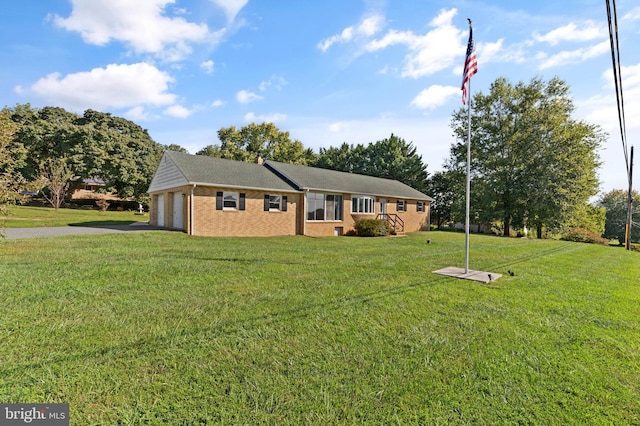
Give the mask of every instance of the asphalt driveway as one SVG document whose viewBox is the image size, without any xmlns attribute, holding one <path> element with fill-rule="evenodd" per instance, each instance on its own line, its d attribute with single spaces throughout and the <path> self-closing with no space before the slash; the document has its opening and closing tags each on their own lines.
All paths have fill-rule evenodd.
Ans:
<svg viewBox="0 0 640 426">
<path fill-rule="evenodd" d="M 4 230 L 5 235 L 7 239 L 51 237 L 73 235 L 93 235 L 128 232 L 142 232 L 158 230 L 162 230 L 163 228 L 154 227 L 146 223 L 142 222 L 129 225 L 99 226 L 92 227 L 80 226 L 48 227 L 34 228 L 8 228 Z"/>
</svg>

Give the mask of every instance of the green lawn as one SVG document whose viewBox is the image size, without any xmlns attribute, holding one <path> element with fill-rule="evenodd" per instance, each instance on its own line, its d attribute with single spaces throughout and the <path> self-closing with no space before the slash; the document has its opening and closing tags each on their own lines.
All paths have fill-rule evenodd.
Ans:
<svg viewBox="0 0 640 426">
<path fill-rule="evenodd" d="M 430 271 L 464 263 L 464 234 L 432 232 L 385 239 L 292 237 L 253 239 L 191 237 L 178 233 L 158 232 L 1 241 L 0 402 L 69 402 L 73 424 L 476 424 L 640 424 L 640 254 L 617 248 L 576 243 L 471 236 L 471 267 L 499 273 L 516 272 L 489 285 L 438 276 Z"/>
<path fill-rule="evenodd" d="M 138 215 L 133 212 L 124 212 L 112 211 L 100 212 L 95 209 L 90 210 L 61 208 L 56 211 L 52 208 L 20 206 L 9 206 L 9 215 L 5 217 L 0 217 L 0 227 L 11 228 L 25 228 L 80 225 L 102 226 L 111 225 L 125 225 L 142 221 L 148 221 L 148 214 Z"/>
</svg>

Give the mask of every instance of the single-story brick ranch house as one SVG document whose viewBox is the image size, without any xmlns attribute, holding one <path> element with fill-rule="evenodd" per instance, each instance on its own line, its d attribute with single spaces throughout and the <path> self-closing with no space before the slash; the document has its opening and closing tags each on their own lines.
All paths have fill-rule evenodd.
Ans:
<svg viewBox="0 0 640 426">
<path fill-rule="evenodd" d="M 205 236 L 275 236 L 290 235 L 327 236 L 342 235 L 353 229 L 356 220 L 362 218 L 383 218 L 392 223 L 398 233 L 428 230 L 432 198 L 398 181 L 349 173 L 269 161 L 251 163 L 166 151 L 162 158 L 148 190 L 150 197 L 150 225 L 182 230 L 190 235 Z"/>
</svg>

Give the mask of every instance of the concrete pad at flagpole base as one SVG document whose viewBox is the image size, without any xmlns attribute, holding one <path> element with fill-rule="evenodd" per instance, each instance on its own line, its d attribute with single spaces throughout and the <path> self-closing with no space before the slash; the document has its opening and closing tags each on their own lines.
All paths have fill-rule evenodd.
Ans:
<svg viewBox="0 0 640 426">
<path fill-rule="evenodd" d="M 485 283 L 489 283 L 495 281 L 503 275 L 497 273 L 469 270 L 466 274 L 464 268 L 454 267 L 448 267 L 439 270 L 433 271 L 433 273 L 441 275 L 453 277 L 455 278 L 471 280 Z"/>
</svg>

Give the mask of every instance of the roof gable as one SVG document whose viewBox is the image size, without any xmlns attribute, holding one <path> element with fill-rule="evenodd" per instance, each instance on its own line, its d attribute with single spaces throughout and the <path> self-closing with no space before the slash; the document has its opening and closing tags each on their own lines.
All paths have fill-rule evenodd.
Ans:
<svg viewBox="0 0 640 426">
<path fill-rule="evenodd" d="M 150 192 L 187 185 L 189 182 L 182 172 L 172 159 L 166 152 L 163 156 L 153 177 L 147 192 Z"/>
<path fill-rule="evenodd" d="M 166 150 L 150 186 L 149 192 L 185 185 L 195 185 L 221 186 L 235 188 L 270 190 L 285 192 L 295 191 L 291 186 L 261 165 L 257 164 L 198 155 L 192 155 Z M 183 179 L 177 178 L 170 180 L 160 178 L 164 176 L 180 174 Z"/>
</svg>

